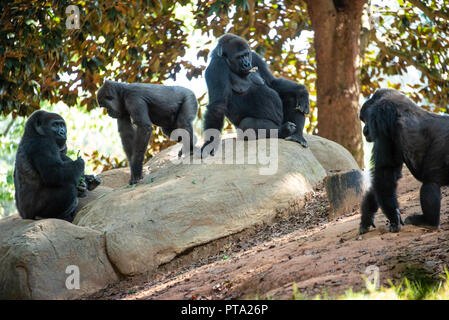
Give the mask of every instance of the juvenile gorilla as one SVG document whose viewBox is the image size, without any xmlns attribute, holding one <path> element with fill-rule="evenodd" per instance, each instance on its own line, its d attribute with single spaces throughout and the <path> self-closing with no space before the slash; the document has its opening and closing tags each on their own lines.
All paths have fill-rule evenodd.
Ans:
<svg viewBox="0 0 449 320">
<path fill-rule="evenodd" d="M 67 135 L 66 125 L 63 118 L 57 114 L 40 110 L 34 112 L 26 122 L 24 134 L 19 144 L 16 157 L 14 174 L 15 196 L 16 203 L 20 216 L 25 219 L 46 218 L 57 218 L 72 222 L 75 215 L 78 203 L 78 196 L 85 196 L 86 189 L 92 190 L 100 184 L 100 180 L 92 175 L 84 176 L 84 162 L 79 156 L 76 161 L 72 161 L 66 154 L 67 150 L 66 143 Z"/>
<path fill-rule="evenodd" d="M 198 107 L 196 98 L 193 92 L 186 88 L 178 86 L 166 86 L 154 84 L 124 83 L 115 82 L 106 80 L 97 93 L 97 100 L 100 106 L 105 108 L 110 116 L 117 119 L 122 144 L 131 168 L 131 176 L 129 184 L 136 184 L 142 177 L 142 169 L 144 157 L 152 131 L 152 124 L 162 127 L 163 133 L 169 137 L 174 129 L 186 129 L 190 139 L 182 139 L 183 143 L 188 145 L 183 146 L 183 150 L 189 150 L 193 153 L 194 139 L 192 122 L 196 116 Z M 181 150 L 179 156 L 183 155 Z M 133 124 L 137 127 L 134 130 Z"/>
<path fill-rule="evenodd" d="M 209 102 L 205 116 L 204 130 L 213 128 L 222 131 L 225 116 L 238 128 L 243 130 L 250 129 L 266 129 L 265 137 L 269 137 L 269 129 L 278 129 L 278 137 L 298 142 L 304 147 L 308 147 L 302 133 L 305 120 L 305 116 L 309 111 L 309 101 L 308 92 L 305 87 L 287 79 L 275 78 L 271 73 L 263 59 L 256 52 L 252 52 L 246 40 L 233 34 L 225 34 L 219 39 L 217 47 L 212 51 L 210 63 L 207 68 L 205 74 L 209 97 Z M 203 148 L 214 140 L 210 139 L 205 142 Z"/>
<path fill-rule="evenodd" d="M 360 234 L 368 232 L 371 226 L 375 227 L 374 222 L 374 216 L 379 206 L 390 221 L 390 232 L 398 232 L 402 223 L 396 195 L 397 181 L 401 176 L 401 170 L 404 162 L 414 177 L 423 183 L 420 190 L 420 201 L 423 214 L 410 216 L 405 219 L 405 223 L 420 226 L 439 227 L 440 219 L 440 204 L 441 198 L 440 187 L 449 184 L 449 117 L 435 114 L 421 109 L 407 97 L 399 92 L 391 89 L 380 89 L 368 100 L 363 105 L 360 112 L 360 120 L 365 123 L 363 132 L 368 142 L 374 142 L 372 161 L 374 165 L 372 186 L 364 197 L 361 207 L 362 214 L 360 228 Z"/>
</svg>

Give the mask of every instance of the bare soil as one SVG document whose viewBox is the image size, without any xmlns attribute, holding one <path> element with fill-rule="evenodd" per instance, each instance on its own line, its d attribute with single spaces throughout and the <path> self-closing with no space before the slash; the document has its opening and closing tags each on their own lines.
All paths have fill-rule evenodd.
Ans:
<svg viewBox="0 0 449 320">
<path fill-rule="evenodd" d="M 363 276 L 369 266 L 377 266 L 380 271 L 381 285 L 388 286 L 388 279 L 396 283 L 412 268 L 420 270 L 431 278 L 438 279 L 444 268 L 449 266 L 449 220 L 447 215 L 449 204 L 449 187 L 442 188 L 441 227 L 437 230 L 406 225 L 399 233 L 389 233 L 385 216 L 379 211 L 376 217 L 377 228 L 362 236 L 358 234 L 360 215 L 357 207 L 346 215 L 332 220 L 329 219 L 329 204 L 322 186 L 306 197 L 305 206 L 288 215 L 280 215 L 279 221 L 269 226 L 261 226 L 194 249 L 166 265 L 160 267 L 156 273 L 123 280 L 85 299 L 237 299 L 258 298 L 291 299 L 293 295 L 293 284 L 297 286 L 297 292 L 308 298 L 326 293 L 330 298 L 342 294 L 350 288 L 357 292 L 365 288 Z M 404 220 L 407 215 L 421 213 L 419 198 L 420 183 L 404 169 L 404 177 L 399 181 L 398 196 Z"/>
</svg>

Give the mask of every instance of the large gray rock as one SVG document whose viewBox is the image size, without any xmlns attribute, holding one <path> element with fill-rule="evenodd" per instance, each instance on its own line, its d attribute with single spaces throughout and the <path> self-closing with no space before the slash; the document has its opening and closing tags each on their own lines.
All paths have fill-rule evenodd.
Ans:
<svg viewBox="0 0 449 320">
<path fill-rule="evenodd" d="M 293 142 L 282 140 L 276 140 L 279 146 L 276 160 L 272 167 L 277 168 L 275 174 L 261 174 L 260 168 L 268 169 L 269 165 L 247 164 L 257 161 L 257 152 L 245 150 L 245 164 L 223 164 L 224 159 L 232 159 L 231 154 L 235 148 L 226 147 L 224 151 L 217 150 L 216 156 L 207 159 L 208 164 L 175 164 L 180 146 L 176 145 L 156 155 L 145 167 L 149 173 L 140 185 L 122 187 L 91 203 L 78 214 L 75 223 L 81 226 L 86 226 L 105 233 L 108 256 L 120 272 L 125 275 L 133 275 L 149 271 L 171 260 L 177 255 L 193 247 L 236 233 L 260 223 L 269 223 L 279 211 L 288 206 L 291 200 L 300 199 L 325 177 L 327 170 L 353 169 L 358 168 L 348 151 L 339 145 L 328 140 L 307 136 L 312 147 L 305 149 Z M 248 149 L 248 142 L 225 139 L 221 144 L 236 143 L 237 148 L 243 146 Z M 315 157 L 315 152 L 326 163 L 326 171 Z M 262 152 L 269 152 L 272 148 L 268 145 Z M 327 159 L 324 152 L 325 148 L 332 161 Z M 264 139 L 257 143 L 267 143 Z"/>
<path fill-rule="evenodd" d="M 53 219 L 37 221 L 23 220 L 15 216 L 0 220 L 0 298 L 62 299 L 79 297 L 84 294 L 96 291 L 118 280 L 120 275 L 130 276 L 151 271 L 193 247 L 230 235 L 263 223 L 269 223 L 281 212 L 286 212 L 292 202 L 303 203 L 303 196 L 326 177 L 328 171 L 359 169 L 347 150 L 337 144 L 321 138 L 306 136 L 311 148 L 304 149 L 295 142 L 280 140 L 259 140 L 257 144 L 267 146 L 258 152 L 251 149 L 252 142 L 237 141 L 236 148 L 245 150 L 242 164 L 225 164 L 224 159 L 232 159 L 233 149 L 227 143 L 234 143 L 235 139 L 225 139 L 221 144 L 228 146 L 217 150 L 217 155 L 207 159 L 207 163 L 199 164 L 176 163 L 180 146 L 176 145 L 156 155 L 144 168 L 145 178 L 137 186 L 128 186 L 129 174 L 128 169 L 113 170 L 101 175 L 103 189 L 97 189 L 96 200 L 84 204 L 73 224 Z M 79 290 L 68 290 L 65 285 L 68 275 L 66 269 L 68 265 L 77 265 L 80 269 L 81 282 Z M 267 153 L 271 155 L 267 163 L 256 163 L 258 158 Z M 201 162 L 198 157 L 183 158 Z"/>
<path fill-rule="evenodd" d="M 118 280 L 118 276 L 114 270 L 106 255 L 104 235 L 100 232 L 87 228 L 83 228 L 58 219 L 35 220 L 23 220 L 17 214 L 0 220 L 0 299 L 64 299 L 73 298 L 102 289 L 110 283 Z M 67 289 L 66 284 L 67 279 L 72 273 L 67 267 L 73 265 L 78 266 L 80 276 L 79 289 Z"/>
<path fill-rule="evenodd" d="M 318 136 L 305 134 L 305 139 L 309 142 L 309 146 L 312 152 L 317 159 L 327 172 L 332 172 L 349 171 L 355 169 L 359 170 L 359 166 L 349 151 L 339 144 L 335 142 Z"/>
</svg>

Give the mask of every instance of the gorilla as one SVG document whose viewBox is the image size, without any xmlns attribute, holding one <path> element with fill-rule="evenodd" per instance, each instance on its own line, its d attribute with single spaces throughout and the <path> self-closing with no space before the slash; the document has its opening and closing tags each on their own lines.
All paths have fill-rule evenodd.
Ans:
<svg viewBox="0 0 449 320">
<path fill-rule="evenodd" d="M 197 100 L 193 92 L 186 88 L 178 86 L 166 86 L 154 84 L 122 83 L 106 80 L 97 93 L 98 104 L 106 109 L 109 116 L 116 119 L 123 147 L 130 165 L 131 171 L 130 185 L 137 183 L 142 177 L 142 170 L 144 157 L 152 131 L 152 124 L 162 127 L 163 133 L 169 137 L 175 129 L 185 129 L 188 137 L 182 137 L 183 147 L 179 154 L 180 157 L 185 149 L 193 153 L 194 139 L 192 122 L 196 116 L 198 108 Z"/>
<path fill-rule="evenodd" d="M 373 222 L 375 214 L 379 206 L 389 220 L 391 232 L 398 232 L 403 224 L 398 207 L 398 203 L 396 194 L 397 182 L 401 177 L 401 170 L 404 162 L 414 177 L 422 183 L 420 191 L 420 201 L 423 214 L 413 215 L 406 218 L 404 223 L 420 226 L 439 227 L 440 221 L 440 208 L 441 196 L 440 187 L 449 184 L 449 117 L 429 112 L 419 107 L 405 95 L 393 89 L 378 89 L 374 95 L 363 104 L 360 113 L 360 119 L 364 124 L 363 133 L 368 142 L 374 142 L 372 157 L 372 162 L 374 166 L 372 170 L 373 180 L 371 188 L 364 196 L 361 206 L 361 213 L 360 234 L 368 232 L 371 226 L 375 227 Z"/>
<path fill-rule="evenodd" d="M 39 110 L 34 112 L 26 122 L 24 133 L 19 144 L 16 156 L 14 173 L 15 199 L 20 216 L 25 219 L 48 218 L 57 218 L 72 222 L 75 216 L 78 203 L 78 197 L 86 197 L 86 190 L 92 190 L 100 184 L 100 179 L 91 175 L 84 175 L 84 162 L 80 156 L 74 162 L 67 156 L 66 135 L 67 131 L 64 119 L 55 113 Z"/>
<path fill-rule="evenodd" d="M 287 140 L 296 141 L 304 147 L 309 146 L 302 133 L 305 121 L 305 114 L 309 113 L 309 98 L 307 88 L 287 79 L 275 78 L 262 58 L 255 52 L 251 50 L 246 40 L 233 34 L 226 34 L 218 39 L 218 44 L 211 54 L 211 60 L 206 70 L 205 75 L 209 97 L 204 126 L 205 131 L 212 128 L 221 131 L 223 127 L 225 115 L 231 123 L 241 130 L 252 129 L 265 129 L 265 136 L 269 137 L 269 129 L 277 129 L 279 137 Z M 206 141 L 202 148 L 203 149 L 213 141 L 213 137 Z"/>
</svg>

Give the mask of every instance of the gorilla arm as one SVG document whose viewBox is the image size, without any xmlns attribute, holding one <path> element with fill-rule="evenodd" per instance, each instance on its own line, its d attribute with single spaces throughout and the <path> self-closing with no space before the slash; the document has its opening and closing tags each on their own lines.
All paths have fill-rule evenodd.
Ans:
<svg viewBox="0 0 449 320">
<path fill-rule="evenodd" d="M 309 97 L 307 89 L 303 86 L 289 80 L 280 78 L 275 78 L 270 71 L 266 63 L 257 53 L 253 52 L 252 57 L 253 66 L 258 67 L 258 72 L 265 82 L 270 87 L 278 93 L 282 101 L 283 107 L 283 112 L 284 116 L 283 121 L 284 125 L 289 122 L 293 123 L 296 127 L 295 131 L 286 137 L 286 139 L 300 143 L 303 147 L 307 147 L 309 145 L 303 136 L 303 130 L 305 122 L 305 114 L 309 113 Z"/>
<path fill-rule="evenodd" d="M 258 71 L 267 84 L 269 86 L 277 92 L 283 100 L 287 97 L 291 97 L 295 99 L 294 103 L 297 108 L 301 113 L 305 114 L 309 114 L 309 97 L 307 89 L 302 85 L 296 83 L 296 82 L 286 79 L 279 78 L 275 78 L 270 71 L 266 63 L 257 53 L 253 52 L 252 55 L 252 60 L 253 66 L 258 66 Z"/>
<path fill-rule="evenodd" d="M 205 115 L 204 130 L 213 129 L 220 131 L 223 129 L 224 123 L 225 112 L 227 108 L 228 100 L 232 92 L 230 81 L 230 73 L 229 68 L 224 59 L 220 58 L 214 58 L 206 70 L 205 76 L 209 95 L 209 103 L 207 107 Z M 214 141 L 212 136 L 204 144 L 201 149 L 201 151 L 209 144 Z M 214 154 L 213 148 L 209 154 Z"/>
<path fill-rule="evenodd" d="M 84 171 L 84 161 L 80 157 L 75 161 L 67 160 L 63 161 L 61 157 L 55 156 L 56 153 L 53 147 L 49 146 L 43 149 L 42 147 L 40 151 L 33 152 L 35 156 L 32 159 L 32 164 L 36 169 L 43 181 L 44 185 L 49 186 L 65 186 L 69 182 L 71 182 L 77 186 Z"/>
</svg>

